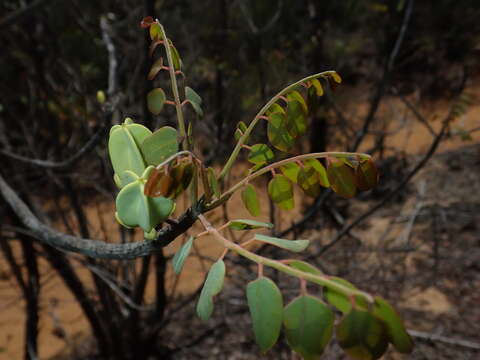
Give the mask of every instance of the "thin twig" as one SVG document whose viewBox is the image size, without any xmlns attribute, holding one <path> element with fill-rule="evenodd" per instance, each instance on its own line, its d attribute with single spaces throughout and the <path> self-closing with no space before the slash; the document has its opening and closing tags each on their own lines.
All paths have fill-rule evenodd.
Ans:
<svg viewBox="0 0 480 360">
<path fill-rule="evenodd" d="M 440 342 L 451 345 L 459 346 L 467 348 L 476 350 L 480 350 L 480 343 L 475 342 L 467 340 L 451 338 L 435 334 L 414 330 L 409 329 L 408 332 L 411 336 L 417 338 L 429 341 Z"/>
</svg>

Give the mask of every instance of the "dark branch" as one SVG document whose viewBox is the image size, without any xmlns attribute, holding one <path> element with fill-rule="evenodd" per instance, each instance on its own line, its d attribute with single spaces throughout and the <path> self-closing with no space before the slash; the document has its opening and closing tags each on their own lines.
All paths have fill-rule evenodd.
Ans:
<svg viewBox="0 0 480 360">
<path fill-rule="evenodd" d="M 1 153 L 13 159 L 33 165 L 45 168 L 54 169 L 66 169 L 75 164 L 80 158 L 86 154 L 96 146 L 100 141 L 103 137 L 105 133 L 105 126 L 102 126 L 89 140 L 80 150 L 69 158 L 65 160 L 58 162 L 46 160 L 38 159 L 34 159 L 15 154 L 10 152 L 6 150 L 0 150 L 0 154 Z"/>
<path fill-rule="evenodd" d="M 21 8 L 17 10 L 12 12 L 0 19 L 0 29 L 1 29 L 19 21 L 27 17 L 36 13 L 41 6 L 45 5 L 49 0 L 37 0 L 28 5 Z M 52 3 L 56 0 L 50 0 Z"/>
<path fill-rule="evenodd" d="M 108 243 L 102 241 L 82 238 L 62 233 L 52 228 L 47 226 L 38 220 L 26 204 L 20 198 L 14 190 L 9 186 L 0 174 L 0 193 L 24 225 L 31 230 L 35 237 L 41 242 L 63 250 L 79 253 L 88 256 L 96 258 L 115 259 L 133 259 L 155 253 L 175 240 L 175 238 L 182 234 L 194 224 L 198 216 L 203 210 L 203 204 L 199 203 L 197 207 L 188 209 L 178 220 L 178 224 L 174 225 L 169 225 L 160 230 L 157 239 L 153 241 L 146 240 L 138 242 L 120 244 Z"/>
</svg>

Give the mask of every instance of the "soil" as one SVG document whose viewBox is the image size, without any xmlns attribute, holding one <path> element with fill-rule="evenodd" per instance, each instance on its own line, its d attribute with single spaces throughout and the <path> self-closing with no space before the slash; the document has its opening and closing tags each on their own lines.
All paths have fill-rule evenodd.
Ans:
<svg viewBox="0 0 480 360">
<path fill-rule="evenodd" d="M 437 154 L 396 199 L 316 261 L 318 266 L 332 274 L 343 276 L 362 289 L 384 296 L 394 304 L 405 319 L 408 328 L 446 337 L 453 340 L 466 340 L 480 344 L 480 231 L 478 227 L 480 220 L 480 132 L 475 132 L 470 143 L 455 137 L 443 143 Z M 195 318 L 193 304 L 172 316 L 172 324 L 161 334 L 167 346 L 177 347 L 188 343 L 206 330 L 212 333 L 197 345 L 178 352 L 174 359 L 255 359 L 260 357 L 252 338 L 244 294 L 245 283 L 256 275 L 246 264 L 229 271 L 230 279 L 217 302 L 214 316 L 206 325 Z M 45 262 L 40 259 L 42 285 L 39 348 L 41 359 L 72 359 L 88 345 L 89 331 L 78 305 L 62 282 Z M 406 153 L 404 162 L 394 162 L 394 168 L 382 178 L 382 188 L 388 189 L 415 163 L 430 143 L 430 135 L 422 124 L 405 116 L 405 106 L 396 101 L 388 101 L 381 112 L 385 119 L 392 118 L 391 130 L 401 125 L 402 129 L 386 139 L 386 143 L 397 152 Z M 0 346 L 2 359 L 22 359 L 25 303 L 4 259 L 0 257 Z M 177 294 L 188 295 L 202 283 L 205 271 L 222 250 L 213 240 L 207 238 L 197 243 L 194 253 L 187 261 L 176 287 Z M 405 356 L 389 351 L 385 359 L 479 359 L 480 352 L 461 345 L 417 339 L 413 354 Z M 112 202 L 90 201 L 86 205 L 93 238 L 114 241 L 106 234 L 117 232 Z M 320 216 L 305 231 L 301 237 L 313 240 L 312 254 L 334 234 L 332 221 Z M 342 217 L 353 218 L 375 204 L 377 200 L 374 192 L 368 196 L 361 196 L 347 203 L 337 198 L 333 200 Z M 480 126 L 480 106 L 473 106 L 458 121 L 456 125 L 468 129 Z M 278 228 L 283 230 L 302 217 L 300 205 L 292 212 L 276 211 Z M 228 214 L 232 219 L 249 217 L 237 195 L 228 203 Z M 267 355 L 265 359 L 296 359 L 286 346 L 279 344 Z M 285 277 L 267 273 L 277 280 L 289 298 L 294 296 L 298 286 Z M 333 342 L 323 359 L 344 359 L 343 354 Z M 75 263 L 78 274 L 92 288 L 89 274 L 79 263 Z M 219 208 L 208 216 L 214 223 L 222 224 L 223 214 Z M 262 193 L 263 215 L 259 220 L 268 220 L 267 197 Z M 167 288 L 172 290 L 176 279 L 169 267 Z M 166 248 L 167 255 L 173 254 L 179 246 L 180 240 Z M 424 112 L 445 108 L 445 104 L 431 104 Z M 305 206 L 310 202 L 297 194 L 296 201 Z M 153 284 L 148 284 L 147 301 L 152 298 Z M 432 120 L 432 128 L 437 129 L 441 121 Z M 287 254 L 274 251 L 273 255 L 283 257 Z M 197 226 L 190 233 L 197 233 L 202 230 Z M 235 256 L 228 255 L 229 261 L 237 261 Z M 244 171 L 240 170 L 234 176 L 240 178 Z M 14 248 L 18 257 L 20 249 Z M 182 324 L 190 324 L 186 329 Z"/>
</svg>

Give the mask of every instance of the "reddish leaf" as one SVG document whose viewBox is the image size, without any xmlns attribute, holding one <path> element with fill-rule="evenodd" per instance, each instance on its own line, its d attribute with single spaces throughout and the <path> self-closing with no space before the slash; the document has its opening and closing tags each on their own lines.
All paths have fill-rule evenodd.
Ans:
<svg viewBox="0 0 480 360">
<path fill-rule="evenodd" d="M 165 196 L 171 191 L 171 187 L 173 183 L 173 179 L 169 175 L 164 173 L 163 171 L 159 171 L 158 169 L 154 169 L 151 174 L 144 188 L 144 194 L 150 197 L 156 197 Z"/>
<path fill-rule="evenodd" d="M 356 185 L 359 189 L 363 191 L 370 190 L 378 184 L 378 180 L 379 176 L 378 171 L 374 163 L 371 159 L 361 161 L 356 167 L 355 170 L 355 181 Z"/>
<path fill-rule="evenodd" d="M 142 19 L 140 24 L 141 28 L 148 28 L 154 23 L 154 19 L 150 16 L 148 16 Z"/>
</svg>

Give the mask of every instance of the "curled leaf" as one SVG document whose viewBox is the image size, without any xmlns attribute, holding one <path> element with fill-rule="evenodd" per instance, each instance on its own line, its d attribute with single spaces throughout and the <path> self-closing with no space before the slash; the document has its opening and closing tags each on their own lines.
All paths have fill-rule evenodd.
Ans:
<svg viewBox="0 0 480 360">
<path fill-rule="evenodd" d="M 255 234 L 255 240 L 270 244 L 291 251 L 296 252 L 300 252 L 304 250 L 309 245 L 310 241 L 308 240 L 292 240 L 282 239 L 261 234 Z"/>
<path fill-rule="evenodd" d="M 231 229 L 236 230 L 248 230 L 260 228 L 271 228 L 274 226 L 270 223 L 268 223 L 247 219 L 238 219 L 234 220 L 231 220 L 229 226 Z"/>
<path fill-rule="evenodd" d="M 323 96 L 324 92 L 323 88 L 319 80 L 318 79 L 314 79 L 310 82 L 311 84 L 315 90 L 315 94 L 320 97 L 321 96 Z"/>
<path fill-rule="evenodd" d="M 149 28 L 154 22 L 154 21 L 153 17 L 149 16 L 142 18 L 140 25 L 143 28 Z"/>
</svg>

